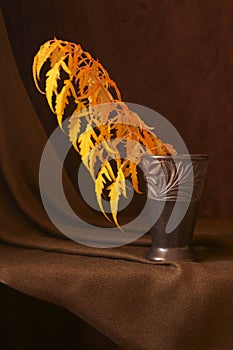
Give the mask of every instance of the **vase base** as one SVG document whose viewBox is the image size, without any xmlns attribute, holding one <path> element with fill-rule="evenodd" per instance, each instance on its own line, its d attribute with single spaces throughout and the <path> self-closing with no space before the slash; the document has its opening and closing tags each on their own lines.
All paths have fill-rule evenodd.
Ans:
<svg viewBox="0 0 233 350">
<path fill-rule="evenodd" d="M 195 252 L 192 247 L 188 247 L 170 248 L 162 248 L 154 247 L 147 253 L 146 258 L 149 260 L 157 262 L 179 261 L 197 261 L 197 257 Z"/>
</svg>

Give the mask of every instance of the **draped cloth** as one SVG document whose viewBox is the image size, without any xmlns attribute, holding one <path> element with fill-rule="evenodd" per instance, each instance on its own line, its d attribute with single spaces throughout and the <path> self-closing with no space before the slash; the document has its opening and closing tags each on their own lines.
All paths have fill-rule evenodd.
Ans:
<svg viewBox="0 0 233 350">
<path fill-rule="evenodd" d="M 2 16 L 0 31 L 1 45 L 4 49 L 0 56 L 0 113 L 1 117 L 0 142 L 1 175 L 0 250 L 0 282 L 31 296 L 56 304 L 69 310 L 118 344 L 126 349 L 139 350 L 161 349 L 166 350 L 179 349 L 196 349 L 215 350 L 230 349 L 233 324 L 232 310 L 233 274 L 233 221 L 229 219 L 200 219 L 195 231 L 195 245 L 200 261 L 196 263 L 184 263 L 154 264 L 147 261 L 144 257 L 150 244 L 150 236 L 146 235 L 133 244 L 117 248 L 99 249 L 81 245 L 66 238 L 51 223 L 43 207 L 40 196 L 38 178 L 40 159 L 48 137 L 41 121 L 24 86 L 16 64 Z M 71 202 L 79 205 L 85 216 L 85 209 L 66 171 L 63 179 Z"/>
</svg>

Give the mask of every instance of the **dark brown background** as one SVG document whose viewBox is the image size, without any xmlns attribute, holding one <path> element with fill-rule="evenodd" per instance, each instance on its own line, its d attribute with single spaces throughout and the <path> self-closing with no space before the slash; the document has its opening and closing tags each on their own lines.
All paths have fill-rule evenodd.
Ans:
<svg viewBox="0 0 233 350">
<path fill-rule="evenodd" d="M 208 153 L 210 157 L 209 171 L 199 215 L 213 217 L 233 217 L 232 164 L 232 146 L 233 128 L 232 105 L 233 98 L 232 79 L 232 18 L 233 4 L 231 0 L 172 0 L 156 1 L 150 0 L 127 0 L 123 1 L 103 0 L 69 0 L 63 1 L 47 0 L 0 0 L 8 32 L 21 75 L 35 108 L 49 135 L 56 126 L 56 122 L 47 105 L 45 98 L 36 91 L 32 78 L 31 69 L 33 57 L 42 43 L 54 37 L 79 43 L 96 58 L 100 60 L 121 89 L 124 100 L 144 105 L 156 110 L 173 123 L 185 141 L 191 153 Z"/>
<path fill-rule="evenodd" d="M 190 349 L 211 350 L 230 349 L 232 334 L 232 316 L 229 304 L 232 293 L 232 220 L 227 223 L 214 221 L 206 228 L 197 228 L 195 245 L 202 263 L 184 263 L 168 266 L 148 265 L 143 259 L 147 246 L 128 246 L 101 252 L 58 237 L 50 227 L 49 219 L 43 216 L 37 180 L 40 155 L 45 141 L 36 114 L 31 110 L 15 70 L 8 46 L 4 62 L 13 68 L 8 75 L 1 66 L 3 119 L 0 139 L 3 175 L 1 179 L 0 244 L 0 282 L 17 289 L 16 291 L 0 284 L 0 348 L 6 350 L 54 349 L 97 349 L 116 350 L 117 346 L 87 324 L 91 324 L 126 349 Z M 136 0 L 108 1 L 72 0 L 60 1 L 0 0 L 10 40 L 23 81 L 36 110 L 48 134 L 57 126 L 55 119 L 49 110 L 44 97 L 37 92 L 32 81 L 31 67 L 33 57 L 41 44 L 55 35 L 59 38 L 81 43 L 83 47 L 101 60 L 121 89 L 124 100 L 146 105 L 158 111 L 169 119 L 181 133 L 191 152 L 205 152 L 210 154 L 210 167 L 200 214 L 213 217 L 232 217 L 232 107 L 232 31 L 233 1 L 189 0 L 140 1 Z M 35 163 L 25 165 L 30 155 Z M 6 40 L 2 40 L 5 44 L 0 46 L 2 55 L 6 46 Z M 9 99 L 8 93 L 14 89 L 14 94 Z M 132 328 L 132 319 L 138 326 Z M 29 297 L 19 291 L 35 297 Z"/>
</svg>

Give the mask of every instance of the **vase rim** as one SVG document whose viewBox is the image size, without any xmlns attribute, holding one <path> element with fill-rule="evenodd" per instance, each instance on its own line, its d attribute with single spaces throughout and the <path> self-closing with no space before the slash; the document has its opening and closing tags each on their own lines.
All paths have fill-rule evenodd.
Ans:
<svg viewBox="0 0 233 350">
<path fill-rule="evenodd" d="M 146 154 L 142 157 L 148 157 L 160 159 L 195 159 L 206 160 L 210 157 L 209 156 L 208 154 L 195 153 L 197 154 L 186 154 L 168 155 L 160 155 Z"/>
</svg>

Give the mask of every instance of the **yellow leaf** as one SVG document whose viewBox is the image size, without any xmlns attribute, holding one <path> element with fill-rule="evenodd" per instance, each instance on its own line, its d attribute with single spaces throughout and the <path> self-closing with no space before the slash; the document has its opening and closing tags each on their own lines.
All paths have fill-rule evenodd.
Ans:
<svg viewBox="0 0 233 350">
<path fill-rule="evenodd" d="M 169 153 L 166 148 L 162 142 L 156 135 L 151 132 L 147 131 L 148 130 L 143 129 L 141 133 L 138 133 L 138 137 L 141 142 L 143 143 L 146 148 L 146 150 L 150 152 L 155 155 L 168 155 Z"/>
<path fill-rule="evenodd" d="M 67 51 L 66 53 L 65 49 L 66 48 L 62 49 L 58 46 L 57 45 L 56 49 L 53 50 L 50 55 L 50 66 L 53 67 L 56 63 L 65 59 L 67 55 Z"/>
<path fill-rule="evenodd" d="M 40 71 L 44 64 L 51 55 L 54 50 L 56 50 L 56 49 L 58 45 L 58 41 L 56 40 L 50 40 L 43 45 L 41 46 L 39 51 L 35 57 L 33 63 L 33 75 L 35 83 L 39 91 L 43 93 L 40 88 L 38 84 L 38 80 L 40 80 Z"/>
<path fill-rule="evenodd" d="M 74 77 L 75 76 L 77 75 L 79 60 L 79 51 L 81 50 L 77 49 L 72 52 L 74 53 L 70 53 L 68 56 L 68 67 Z"/>
<path fill-rule="evenodd" d="M 109 221 L 111 221 L 105 212 L 102 203 L 102 196 L 101 198 L 105 185 L 106 185 L 106 181 L 105 177 L 110 181 L 111 181 L 115 180 L 115 176 L 112 170 L 111 166 L 109 162 L 106 162 L 101 165 L 101 168 L 97 175 L 95 182 L 95 188 L 97 199 L 98 204 L 104 215 Z"/>
<path fill-rule="evenodd" d="M 52 111 L 55 113 L 55 111 L 52 103 L 52 99 L 54 94 L 57 95 L 58 80 L 60 79 L 60 69 L 61 63 L 60 61 L 56 63 L 53 68 L 50 69 L 46 74 L 47 79 L 46 80 L 46 89 L 45 87 L 46 93 L 46 97 L 49 105 Z"/>
<path fill-rule="evenodd" d="M 109 197 L 113 220 L 118 227 L 117 214 L 120 195 L 126 196 L 126 189 L 125 178 L 130 176 L 134 190 L 140 194 L 137 167 L 143 154 L 148 153 L 156 155 L 165 155 L 174 154 L 175 150 L 170 145 L 166 145 L 152 132 L 150 127 L 145 124 L 138 114 L 130 110 L 128 106 L 122 101 L 120 92 L 115 82 L 111 80 L 108 73 L 101 64 L 88 53 L 82 50 L 81 46 L 71 42 L 54 39 L 47 42 L 42 46 L 34 58 L 33 67 L 33 77 L 37 88 L 41 91 L 38 84 L 42 67 L 48 61 L 49 67 L 46 75 L 45 90 L 48 103 L 52 111 L 56 114 L 59 126 L 61 127 L 66 108 L 70 101 L 75 104 L 75 112 L 70 119 L 69 130 L 69 138 L 77 152 L 81 155 L 82 161 L 89 171 L 95 183 L 95 189 L 98 203 L 105 216 L 109 219 L 104 212 L 101 197 L 108 182 Z M 97 160 L 102 163 L 95 179 L 95 167 L 97 167 Z M 111 158 L 115 159 L 114 172 L 110 162 Z M 86 126 L 82 132 L 81 128 L 82 119 Z M 62 88 L 58 94 L 58 80 Z M 65 71 L 65 79 L 62 75 L 61 71 Z M 124 156 L 121 154 L 124 149 Z"/>
<path fill-rule="evenodd" d="M 90 114 L 89 113 L 85 108 L 84 104 L 81 102 L 80 101 L 77 108 L 74 112 L 69 121 L 69 127 L 68 125 L 69 135 L 69 139 L 73 145 L 77 152 L 79 152 L 78 148 L 77 147 L 77 142 L 79 135 L 79 134 L 81 127 L 81 122 L 82 118 L 88 118 L 86 117 Z"/>
<path fill-rule="evenodd" d="M 88 168 L 93 179 L 95 182 L 95 165 L 97 161 L 97 157 L 102 162 L 104 161 L 103 156 L 103 149 L 104 148 L 100 149 L 101 145 L 99 145 L 97 146 L 89 152 L 89 157 L 88 155 L 89 163 Z"/>
<path fill-rule="evenodd" d="M 72 73 L 62 58 L 61 62 L 61 66 L 66 73 L 70 76 L 70 81 L 72 78 Z"/>
<path fill-rule="evenodd" d="M 59 126 L 62 128 L 62 121 L 66 106 L 69 103 L 68 98 L 71 94 L 71 89 L 72 85 L 71 81 L 67 79 L 67 80 L 64 81 L 64 85 L 61 90 L 56 99 L 55 111 L 56 113 Z"/>
<path fill-rule="evenodd" d="M 136 163 L 130 162 L 130 168 L 132 183 L 134 189 L 137 193 L 141 194 L 142 192 L 140 191 L 138 186 L 139 184 L 138 180 L 137 165 Z"/>
<path fill-rule="evenodd" d="M 76 117 L 72 116 L 70 120 L 69 129 L 69 139 L 73 145 L 77 152 L 79 152 L 78 148 L 77 147 L 77 142 L 79 134 L 81 127 L 81 120 L 80 116 Z"/>
<path fill-rule="evenodd" d="M 119 199 L 121 194 L 125 196 L 126 198 L 126 191 L 125 178 L 124 173 L 122 168 L 124 167 L 124 163 L 118 168 L 117 175 L 117 176 L 115 180 L 108 188 L 110 190 L 109 194 L 111 211 L 115 224 L 120 228 L 117 218 L 118 207 Z"/>
<path fill-rule="evenodd" d="M 98 137 L 95 132 L 93 128 L 89 127 L 87 127 L 86 131 L 81 134 L 78 139 L 79 146 L 80 150 L 80 154 L 82 158 L 82 160 L 85 166 L 88 168 L 88 157 L 90 152 L 95 146 L 92 140 L 98 140 Z"/>
</svg>

